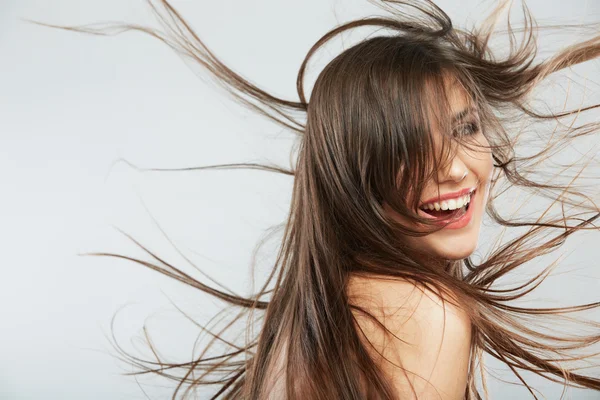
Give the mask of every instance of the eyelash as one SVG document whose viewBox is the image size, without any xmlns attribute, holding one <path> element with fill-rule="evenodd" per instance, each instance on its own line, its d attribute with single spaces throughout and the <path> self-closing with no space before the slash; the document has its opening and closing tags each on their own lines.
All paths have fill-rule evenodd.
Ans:
<svg viewBox="0 0 600 400">
<path fill-rule="evenodd" d="M 464 123 L 460 125 L 456 128 L 454 130 L 455 136 L 459 136 L 456 134 L 462 128 L 467 127 L 468 129 L 468 133 L 459 135 L 460 136 L 468 136 L 476 134 L 479 130 L 479 126 L 478 124 L 474 122 L 469 122 L 471 123 Z"/>
</svg>

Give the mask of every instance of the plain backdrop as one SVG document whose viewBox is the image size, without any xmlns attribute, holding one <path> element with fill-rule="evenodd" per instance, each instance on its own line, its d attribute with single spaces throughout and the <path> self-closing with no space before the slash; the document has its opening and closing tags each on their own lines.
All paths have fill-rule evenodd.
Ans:
<svg viewBox="0 0 600 400">
<path fill-rule="evenodd" d="M 200 269 L 239 294 L 251 293 L 250 261 L 254 247 L 268 228 L 286 219 L 292 186 L 292 177 L 262 171 L 140 172 L 117 160 L 123 158 L 142 168 L 178 168 L 233 162 L 271 162 L 288 167 L 295 136 L 236 104 L 212 83 L 203 69 L 189 65 L 156 39 L 135 32 L 109 37 L 91 36 L 37 26 L 23 21 L 29 19 L 55 24 L 74 25 L 110 21 L 141 23 L 157 27 L 147 4 L 140 0 L 0 0 L 0 232 L 2 255 L 0 273 L 0 400 L 50 399 L 167 399 L 175 385 L 148 377 L 123 376 L 132 369 L 118 361 L 108 341 L 111 318 L 116 314 L 114 333 L 124 349 L 149 355 L 140 339 L 144 323 L 167 361 L 188 361 L 199 329 L 176 310 L 173 303 L 204 324 L 223 306 L 207 296 L 132 262 L 114 258 L 77 255 L 86 252 L 112 252 L 150 259 L 137 246 L 114 228 L 123 230 L 157 254 L 207 283 L 212 282 L 192 268 L 168 241 L 167 236 Z M 216 55 L 234 70 L 275 95 L 296 100 L 295 84 L 297 71 L 311 45 L 336 24 L 381 11 L 361 0 L 306 0 L 294 2 L 277 0 L 231 1 L 175 0 L 171 1 Z M 569 240 L 564 247 L 571 272 L 550 277 L 532 298 L 545 304 L 564 305 L 599 300 L 598 233 Z M 527 3 L 541 23 L 600 22 L 600 2 L 593 0 L 554 1 L 538 0 Z M 532 396 L 498 363 L 489 358 L 490 378 L 490 391 L 494 399 L 526 399 Z M 458 25 L 479 19 L 493 2 L 444 0 L 439 2 Z M 307 79 L 308 90 L 320 70 L 338 51 L 361 38 L 360 31 L 335 42 L 316 57 Z M 257 282 L 264 278 L 278 245 L 274 239 L 260 252 Z M 560 399 L 563 386 L 526 374 L 548 399 Z M 571 389 L 566 397 L 576 399 L 600 399 L 599 392 Z M 540 38 L 551 47 L 560 48 L 572 38 L 566 34 Z M 600 70 L 597 61 L 578 71 L 597 81 Z M 494 235 L 484 229 L 482 245 Z M 210 389 L 197 397 L 208 398 Z M 598 321 L 600 312 L 589 314 Z M 588 373 L 600 375 L 598 367 Z"/>
</svg>

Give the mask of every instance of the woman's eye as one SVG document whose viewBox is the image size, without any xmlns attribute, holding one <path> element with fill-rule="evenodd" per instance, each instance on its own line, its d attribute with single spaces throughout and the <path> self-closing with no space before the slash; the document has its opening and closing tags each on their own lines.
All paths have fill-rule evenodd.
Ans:
<svg viewBox="0 0 600 400">
<path fill-rule="evenodd" d="M 458 126 L 454 129 L 454 135 L 462 137 L 463 136 L 467 136 L 472 135 L 478 132 L 479 130 L 479 125 L 476 123 L 470 122 L 472 123 L 464 123 Z"/>
</svg>

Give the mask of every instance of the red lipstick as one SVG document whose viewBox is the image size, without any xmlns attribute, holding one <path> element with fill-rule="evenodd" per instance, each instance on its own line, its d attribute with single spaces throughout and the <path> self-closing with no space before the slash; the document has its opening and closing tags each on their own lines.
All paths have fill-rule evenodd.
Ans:
<svg viewBox="0 0 600 400">
<path fill-rule="evenodd" d="M 459 229 L 467 226 L 470 222 L 474 213 L 475 209 L 478 205 L 476 200 L 478 192 L 474 191 L 472 195 L 471 200 L 465 213 L 460 216 L 452 222 L 446 221 L 433 221 L 438 225 L 443 226 L 447 229 Z M 435 220 L 435 217 L 427 213 L 419 208 L 419 214 L 427 218 L 431 218 Z M 450 195 L 457 196 L 452 194 L 448 194 L 440 197 L 440 198 L 445 199 L 454 198 Z M 472 189 L 467 189 L 454 193 L 463 193 L 462 195 L 469 193 Z"/>
</svg>

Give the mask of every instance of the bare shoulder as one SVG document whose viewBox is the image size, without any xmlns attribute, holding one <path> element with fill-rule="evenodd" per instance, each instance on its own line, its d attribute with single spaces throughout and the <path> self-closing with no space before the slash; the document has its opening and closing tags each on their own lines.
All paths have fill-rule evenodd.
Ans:
<svg viewBox="0 0 600 400">
<path fill-rule="evenodd" d="M 471 339 L 471 322 L 466 312 L 454 299 L 437 292 L 403 280 L 373 278 L 365 276 L 351 276 L 346 289 L 350 304 L 360 307 L 375 317 L 376 322 L 358 310 L 353 310 L 359 332 L 372 356 L 382 370 L 394 384 L 400 398 L 457 400 L 463 399 L 466 387 L 470 357 Z"/>
<path fill-rule="evenodd" d="M 287 339 L 284 339 L 283 343 L 279 346 L 273 349 L 271 362 L 267 366 L 265 375 L 266 379 L 263 385 L 262 393 L 260 399 L 263 400 L 280 400 L 286 398 L 286 375 L 285 366 L 287 359 L 287 347 L 288 343 Z"/>
</svg>

